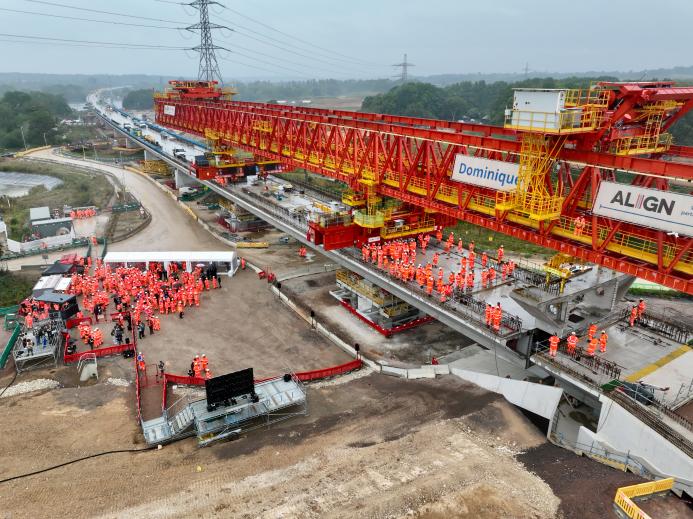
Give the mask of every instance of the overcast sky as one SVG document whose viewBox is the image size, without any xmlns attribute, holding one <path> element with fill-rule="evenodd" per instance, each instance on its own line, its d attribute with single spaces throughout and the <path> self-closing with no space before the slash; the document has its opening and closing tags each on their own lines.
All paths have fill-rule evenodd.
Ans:
<svg viewBox="0 0 693 519">
<path fill-rule="evenodd" d="M 220 0 L 225 6 L 282 32 L 276 32 L 225 8 L 211 7 L 211 21 L 236 28 L 238 32 L 214 31 L 215 42 L 233 51 L 229 54 L 220 50 L 220 67 L 225 78 L 239 78 L 388 77 L 396 73 L 390 65 L 401 61 L 404 52 L 416 66 L 410 73 L 421 76 L 446 73 L 522 72 L 527 62 L 532 73 L 607 70 L 624 71 L 693 65 L 691 54 L 693 47 L 693 0 L 583 0 L 579 1 L 545 0 Z M 193 47 L 200 37 L 175 29 L 196 22 L 197 11 L 165 0 L 0 0 L 0 72 L 93 73 L 146 73 L 159 75 L 196 76 L 198 58 L 185 50 L 102 48 L 76 42 L 69 46 L 46 40 L 21 40 L 10 35 L 180 47 Z M 65 8 L 57 4 L 165 20 L 146 20 Z M 56 15 L 105 21 L 159 26 L 147 28 L 52 17 Z M 54 15 L 50 17 L 7 11 L 11 9 Z"/>
</svg>

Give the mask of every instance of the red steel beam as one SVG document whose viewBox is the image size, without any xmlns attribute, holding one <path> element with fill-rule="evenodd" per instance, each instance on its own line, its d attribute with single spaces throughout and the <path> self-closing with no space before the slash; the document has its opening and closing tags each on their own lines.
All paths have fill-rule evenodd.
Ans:
<svg viewBox="0 0 693 519">
<path fill-rule="evenodd" d="M 436 121 L 425 127 L 421 124 L 398 124 L 389 116 L 363 118 L 358 114 L 347 117 L 323 110 L 245 103 L 156 99 L 157 123 L 203 136 L 207 128 L 218 132 L 224 143 L 346 182 L 353 188 L 360 188 L 358 180 L 366 170 L 377 178 L 378 192 L 405 202 L 568 254 L 689 293 L 693 293 L 693 276 L 680 266 L 693 264 L 690 242 L 693 238 L 665 237 L 653 229 L 591 215 L 593 242 L 587 243 L 556 235 L 556 225 L 542 226 L 538 229 L 469 209 L 470 199 L 479 194 L 492 201 L 496 192 L 451 181 L 448 174 L 456 153 L 470 154 L 470 147 L 478 155 L 514 161 L 521 143 L 514 140 L 435 129 Z M 633 183 L 641 183 L 649 175 L 693 179 L 693 164 L 563 149 L 558 159 L 585 165 L 573 189 L 579 189 L 564 206 L 563 215 L 568 222 L 584 211 L 576 206 L 575 200 L 593 200 L 596 188 L 602 176 L 612 177 L 614 168 L 635 172 Z M 656 259 L 647 261 L 617 253 L 613 245 L 624 235 L 641 237 L 656 244 Z M 455 204 L 442 201 L 435 196 L 442 190 L 459 193 Z M 163 104 L 175 106 L 175 116 L 163 113 Z M 596 225 L 613 231 L 598 235 Z M 674 252 L 674 260 L 664 258 L 665 250 Z M 411 182 L 418 181 L 417 191 L 411 192 Z M 386 178 L 397 183 L 397 187 L 383 183 Z"/>
</svg>

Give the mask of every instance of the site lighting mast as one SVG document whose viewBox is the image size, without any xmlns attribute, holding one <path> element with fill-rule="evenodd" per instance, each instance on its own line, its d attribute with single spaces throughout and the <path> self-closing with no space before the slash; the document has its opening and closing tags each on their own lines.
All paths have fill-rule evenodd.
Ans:
<svg viewBox="0 0 693 519">
<path fill-rule="evenodd" d="M 215 52 L 216 49 L 227 50 L 223 47 L 218 46 L 213 43 L 212 32 L 213 29 L 228 29 L 227 27 L 209 22 L 209 5 L 215 4 L 224 6 L 213 0 L 195 0 L 187 4 L 199 11 L 200 17 L 200 22 L 185 28 L 191 32 L 196 31 L 200 31 L 200 44 L 192 49 L 200 54 L 198 80 L 209 81 L 217 80 L 220 84 L 223 82 Z"/>
<path fill-rule="evenodd" d="M 401 74 L 395 77 L 400 79 L 401 83 L 406 83 L 408 80 L 408 71 L 409 67 L 416 66 L 408 61 L 407 55 L 405 52 L 402 63 L 392 64 L 393 67 L 401 68 Z"/>
</svg>

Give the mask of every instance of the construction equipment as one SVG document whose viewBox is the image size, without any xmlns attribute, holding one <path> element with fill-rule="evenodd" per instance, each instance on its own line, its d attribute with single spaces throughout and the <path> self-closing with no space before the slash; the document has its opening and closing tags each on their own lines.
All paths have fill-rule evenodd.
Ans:
<svg viewBox="0 0 693 519">
<path fill-rule="evenodd" d="M 212 85 L 195 93 L 172 82 L 170 90 L 155 97 L 156 121 L 163 126 L 199 135 L 214 132 L 221 144 L 341 181 L 350 187 L 343 202 L 354 208 L 351 228 L 322 229 L 313 236 L 338 248 L 381 236 L 381 229 L 391 227 L 394 211 L 387 205 L 389 197 L 402 203 L 401 210 L 443 226 L 461 220 L 688 293 L 693 293 L 693 233 L 686 210 L 693 204 L 693 197 L 674 187 L 675 181 L 693 181 L 693 163 L 682 160 L 693 155 L 691 148 L 673 145 L 667 130 L 693 107 L 693 87 L 677 87 L 671 81 L 626 83 L 600 82 L 585 90 L 518 90 L 512 108 L 507 111 L 504 127 L 397 116 L 231 101 Z M 340 239 L 324 240 L 331 231 L 339 234 Z"/>
</svg>

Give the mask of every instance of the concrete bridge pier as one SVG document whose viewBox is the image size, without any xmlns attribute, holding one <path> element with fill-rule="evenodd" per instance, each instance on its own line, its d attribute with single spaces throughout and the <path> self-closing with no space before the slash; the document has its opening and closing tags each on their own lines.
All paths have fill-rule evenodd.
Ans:
<svg viewBox="0 0 693 519">
<path fill-rule="evenodd" d="M 176 168 L 174 171 L 174 178 L 176 189 L 180 189 L 182 187 L 200 187 L 200 183 L 196 180 L 180 169 Z M 145 153 L 145 161 L 146 159 L 146 151 Z"/>
</svg>

